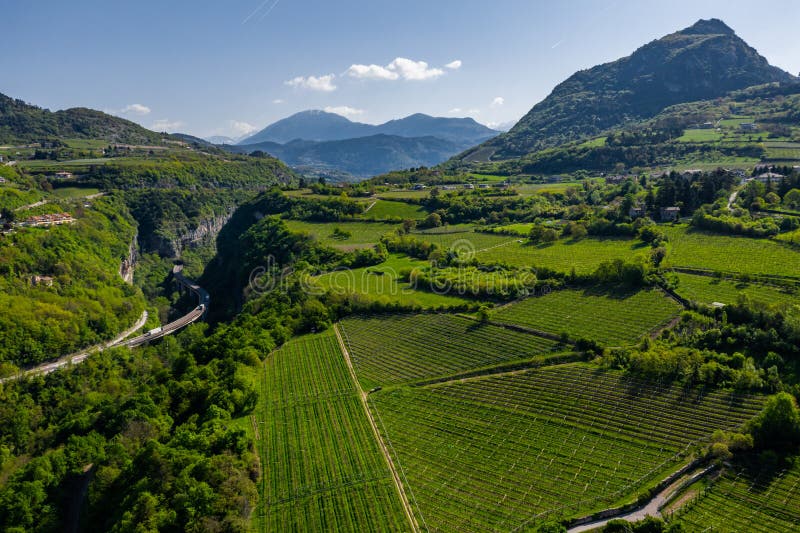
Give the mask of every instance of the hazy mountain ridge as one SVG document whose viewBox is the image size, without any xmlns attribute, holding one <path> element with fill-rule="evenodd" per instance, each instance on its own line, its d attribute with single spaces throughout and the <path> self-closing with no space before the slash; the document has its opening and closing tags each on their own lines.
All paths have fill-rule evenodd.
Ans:
<svg viewBox="0 0 800 533">
<path fill-rule="evenodd" d="M 297 139 L 312 141 L 333 141 L 384 134 L 404 137 L 417 138 L 430 136 L 459 143 L 470 142 L 480 142 L 500 133 L 468 118 L 434 117 L 419 113 L 377 125 L 354 122 L 340 115 L 319 110 L 307 110 L 295 114 L 271 124 L 260 131 L 238 142 L 239 145 L 249 145 L 264 142 L 272 142 L 284 144 Z"/>
</svg>

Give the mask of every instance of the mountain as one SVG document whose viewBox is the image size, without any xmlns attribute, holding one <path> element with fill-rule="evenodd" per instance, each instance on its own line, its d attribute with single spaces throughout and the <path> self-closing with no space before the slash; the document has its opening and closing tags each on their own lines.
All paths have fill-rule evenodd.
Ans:
<svg viewBox="0 0 800 533">
<path fill-rule="evenodd" d="M 366 177 L 394 170 L 423 166 L 432 166 L 440 163 L 464 149 L 465 145 L 431 136 L 410 138 L 393 135 L 379 134 L 365 137 L 321 142 L 298 139 L 285 144 L 266 142 L 246 145 L 224 146 L 226 150 L 247 154 L 260 150 L 280 159 L 289 165 L 298 168 L 337 171 L 345 172 L 358 177 Z"/>
<path fill-rule="evenodd" d="M 162 135 L 148 130 L 133 122 L 98 111 L 85 108 L 73 108 L 54 112 L 31 105 L 23 101 L 0 94 L 0 142 L 34 141 L 52 137 L 97 139 L 127 144 L 152 144 L 161 143 Z"/>
<path fill-rule="evenodd" d="M 266 142 L 273 142 L 282 144 L 298 139 L 313 141 L 329 141 L 371 136 L 379 134 L 413 138 L 434 137 L 460 144 L 464 143 L 473 144 L 495 136 L 498 132 L 480 124 L 469 118 L 455 118 L 433 117 L 419 113 L 378 125 L 372 125 L 352 121 L 340 115 L 319 110 L 311 110 L 298 113 L 273 123 L 257 133 L 238 142 L 241 146 Z"/>
<path fill-rule="evenodd" d="M 646 44 L 627 57 L 578 72 L 557 86 L 548 97 L 536 105 L 509 131 L 460 156 L 463 161 L 514 158 L 533 151 L 594 135 L 630 121 L 651 118 L 670 105 L 721 97 L 732 91 L 772 82 L 789 82 L 796 80 L 794 76 L 770 64 L 721 20 L 702 20 L 683 30 Z"/>
</svg>

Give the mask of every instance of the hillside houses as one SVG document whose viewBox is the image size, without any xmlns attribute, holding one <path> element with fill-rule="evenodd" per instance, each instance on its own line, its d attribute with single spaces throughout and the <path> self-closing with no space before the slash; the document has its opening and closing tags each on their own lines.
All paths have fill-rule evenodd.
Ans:
<svg viewBox="0 0 800 533">
<path fill-rule="evenodd" d="M 665 207 L 660 209 L 660 215 L 661 221 L 674 221 L 679 219 L 680 215 L 680 208 L 675 206 L 671 206 L 669 207 Z"/>
<path fill-rule="evenodd" d="M 65 213 L 61 213 L 49 214 L 32 216 L 19 223 L 23 226 L 34 227 L 43 227 L 55 225 L 68 224 L 75 221 L 71 214 L 63 212 Z"/>
</svg>

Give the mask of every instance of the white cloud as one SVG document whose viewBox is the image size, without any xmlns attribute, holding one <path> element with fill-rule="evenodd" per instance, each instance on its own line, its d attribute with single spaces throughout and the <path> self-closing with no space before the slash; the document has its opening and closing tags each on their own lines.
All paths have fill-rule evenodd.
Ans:
<svg viewBox="0 0 800 533">
<path fill-rule="evenodd" d="M 272 100 L 273 105 L 274 104 L 283 104 L 285 101 L 282 99 L 279 98 L 277 99 Z"/>
<path fill-rule="evenodd" d="M 375 65 L 353 64 L 344 72 L 351 77 L 363 79 L 398 80 L 398 79 L 411 80 L 419 80 L 434 79 L 444 74 L 442 69 L 429 67 L 428 63 L 424 61 L 416 61 L 406 58 L 398 57 L 385 66 Z"/>
<path fill-rule="evenodd" d="M 231 120 L 229 123 L 230 128 L 233 132 L 235 136 L 244 136 L 257 130 L 258 128 L 246 122 L 241 121 Z"/>
<path fill-rule="evenodd" d="M 505 101 L 503 97 L 501 96 L 496 96 L 492 101 L 490 105 L 490 108 L 495 108 L 504 105 Z"/>
<path fill-rule="evenodd" d="M 179 121 L 171 121 L 167 119 L 158 119 L 152 124 L 150 129 L 159 132 L 173 132 L 177 130 L 183 126 L 183 122 Z"/>
<path fill-rule="evenodd" d="M 150 108 L 144 105 L 138 103 L 134 103 L 126 106 L 121 111 L 122 114 L 133 114 L 142 116 L 147 115 L 151 112 Z"/>
<path fill-rule="evenodd" d="M 348 106 L 328 106 L 323 109 L 329 113 L 334 113 L 348 118 L 364 114 L 364 110 L 355 108 Z"/>
<path fill-rule="evenodd" d="M 462 61 L 460 60 L 455 60 L 451 62 L 446 64 L 445 67 L 452 70 L 456 70 L 460 68 L 462 65 Z"/>
<path fill-rule="evenodd" d="M 455 108 L 453 108 L 448 111 L 448 114 L 458 114 L 462 112 L 462 109 L 457 107 Z"/>
<path fill-rule="evenodd" d="M 428 64 L 424 61 L 415 61 L 405 58 L 397 57 L 386 67 L 393 71 L 397 71 L 403 79 L 410 80 L 418 80 L 433 79 L 440 76 L 445 73 L 441 69 L 435 68 L 428 68 Z"/>
<path fill-rule="evenodd" d="M 399 75 L 385 67 L 373 64 L 367 65 L 357 64 L 353 64 L 344 72 L 352 77 L 362 79 L 373 79 L 394 80 L 398 79 Z"/>
<path fill-rule="evenodd" d="M 480 109 L 476 108 L 471 108 L 465 109 L 458 107 L 456 107 L 449 110 L 448 114 L 464 116 L 475 115 L 480 114 Z"/>
<path fill-rule="evenodd" d="M 334 74 L 329 74 L 317 77 L 315 76 L 302 77 L 304 76 L 299 76 L 285 82 L 284 83 L 289 86 L 323 92 L 333 92 L 337 87 L 333 84 Z"/>
</svg>

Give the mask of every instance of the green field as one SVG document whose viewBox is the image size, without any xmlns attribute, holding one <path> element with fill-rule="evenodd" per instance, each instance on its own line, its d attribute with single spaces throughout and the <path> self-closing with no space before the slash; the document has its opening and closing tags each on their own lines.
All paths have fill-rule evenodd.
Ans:
<svg viewBox="0 0 800 533">
<path fill-rule="evenodd" d="M 700 494 L 697 500 L 688 505 L 680 514 L 678 521 L 684 525 L 687 531 L 712 531 L 716 533 L 763 532 L 775 533 L 784 532 L 788 533 L 800 530 L 800 463 L 774 472 L 759 470 L 750 465 L 737 464 L 733 469 L 726 470 L 722 477 Z"/>
<path fill-rule="evenodd" d="M 323 245 L 344 249 L 348 249 L 368 246 L 377 243 L 384 234 L 393 232 L 399 225 L 376 222 L 327 222 L 323 223 L 292 220 L 285 220 L 286 225 L 291 231 L 308 233 L 313 236 Z M 335 227 L 351 235 L 347 238 L 337 237 L 334 233 Z"/>
<path fill-rule="evenodd" d="M 423 190 L 399 190 L 382 192 L 378 194 L 379 198 L 390 200 L 397 199 L 416 199 L 427 198 L 429 197 L 430 189 L 425 189 Z"/>
<path fill-rule="evenodd" d="M 371 429 L 333 332 L 328 332 L 294 339 L 266 358 L 261 379 L 261 404 L 257 407 L 253 427 L 257 428 L 256 441 L 262 464 L 261 504 L 255 515 L 257 531 L 405 531 L 409 529 L 391 473 Z"/>
<path fill-rule="evenodd" d="M 502 308 L 492 316 L 495 321 L 514 324 L 554 334 L 567 333 L 571 339 L 591 339 L 607 346 L 623 345 L 634 342 L 649 332 L 667 323 L 678 314 L 681 308 L 674 300 L 655 290 L 646 290 L 631 294 L 620 294 L 570 290 L 560 290 L 538 297 L 531 297 Z"/>
<path fill-rule="evenodd" d="M 749 283 L 713 278 L 714 277 L 676 273 L 678 281 L 677 294 L 686 299 L 700 303 L 710 304 L 716 302 L 727 304 L 735 304 L 741 295 L 745 295 L 752 301 L 770 304 L 781 304 L 792 305 L 800 302 L 800 294 L 787 289 L 754 283 Z"/>
<path fill-rule="evenodd" d="M 71 187 L 61 187 L 53 190 L 53 194 L 59 198 L 65 199 L 72 198 L 80 198 L 99 193 L 101 189 L 95 188 Z"/>
<path fill-rule="evenodd" d="M 453 315 L 441 314 L 422 314 L 418 315 L 395 315 L 347 318 L 341 322 L 341 329 L 361 384 L 364 389 L 422 379 L 438 377 L 502 362 L 524 359 L 554 351 L 557 342 L 532 335 L 516 332 Z"/>
<path fill-rule="evenodd" d="M 546 268 L 562 272 L 570 272 L 573 267 L 578 274 L 592 273 L 602 262 L 615 259 L 631 260 L 638 255 L 643 255 L 649 252 L 649 246 L 638 240 L 619 238 L 585 238 L 578 241 L 560 240 L 554 243 L 534 245 L 526 241 L 521 243 L 516 238 L 505 236 L 494 236 L 497 244 L 504 238 L 508 244 L 477 252 L 477 259 L 485 263 L 499 262 L 515 266 L 529 266 Z"/>
<path fill-rule="evenodd" d="M 409 219 L 416 220 L 421 219 L 427 216 L 427 211 L 420 206 L 404 202 L 381 200 L 370 202 L 371 207 L 361 217 L 374 220 L 399 219 Z"/>
<path fill-rule="evenodd" d="M 473 303 L 469 300 L 453 295 L 437 294 L 432 292 L 416 290 L 409 283 L 399 280 L 400 272 L 405 269 L 418 268 L 429 266 L 429 262 L 393 254 L 384 262 L 375 266 L 335 271 L 317 276 L 315 279 L 324 289 L 340 293 L 355 293 L 367 295 L 385 302 L 395 302 L 405 305 L 413 305 L 425 308 L 448 306 L 458 306 Z"/>
<path fill-rule="evenodd" d="M 517 223 L 500 226 L 496 226 L 491 228 L 492 231 L 495 231 L 500 234 L 512 233 L 518 236 L 527 238 L 530 234 L 531 229 L 533 228 L 535 224 L 531 222 L 527 223 Z"/>
<path fill-rule="evenodd" d="M 413 235 L 418 239 L 433 243 L 444 249 L 449 249 L 452 247 L 466 253 L 474 254 L 480 251 L 490 249 L 516 241 L 515 237 L 504 235 L 498 235 L 472 231 L 472 227 L 468 225 L 458 225 L 445 228 L 437 228 L 438 232 L 418 232 Z"/>
<path fill-rule="evenodd" d="M 715 271 L 748 274 L 762 274 L 779 276 L 800 277 L 800 252 L 774 241 L 766 239 L 758 239 L 741 236 L 722 235 L 691 229 L 686 226 L 664 226 L 664 230 L 669 239 L 669 254 L 666 261 L 667 266 L 696 268 Z"/>
<path fill-rule="evenodd" d="M 622 500 L 632 501 L 646 485 L 656 482 L 686 461 L 684 454 L 691 444 L 704 441 L 718 428 L 737 428 L 759 410 L 760 398 L 734 397 L 730 392 L 689 390 L 679 386 L 664 387 L 626 379 L 620 372 L 602 371 L 584 364 L 566 364 L 517 373 L 507 373 L 422 387 L 402 387 L 370 394 L 370 404 L 393 453 L 420 525 L 430 531 L 500 531 L 525 530 L 539 521 L 579 515 L 617 504 Z"/>
</svg>

